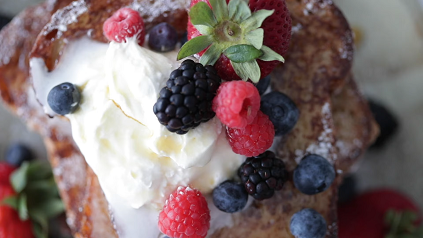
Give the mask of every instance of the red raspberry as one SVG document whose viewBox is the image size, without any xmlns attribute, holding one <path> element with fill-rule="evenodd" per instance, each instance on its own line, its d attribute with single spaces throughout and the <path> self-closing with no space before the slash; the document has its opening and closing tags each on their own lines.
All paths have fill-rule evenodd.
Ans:
<svg viewBox="0 0 423 238">
<path fill-rule="evenodd" d="M 213 101 L 213 109 L 222 123 L 231 128 L 236 128 L 240 129 L 244 128 L 254 120 L 260 108 L 260 96 L 256 87 L 251 83 L 243 81 L 229 81 L 221 84 Z"/>
<path fill-rule="evenodd" d="M 261 154 L 271 147 L 272 145 L 275 134 L 274 127 L 272 123 L 269 119 L 267 115 L 259 111 L 253 122 L 242 129 L 227 128 L 227 137 L 230 145 L 235 153 L 243 155 L 250 157 L 253 156 L 257 156 Z"/>
<path fill-rule="evenodd" d="M 103 29 L 104 34 L 108 40 L 113 41 L 120 43 L 122 42 L 126 42 L 126 38 L 129 38 L 137 34 L 138 44 L 142 46 L 144 42 L 145 36 L 144 28 L 144 24 L 143 20 L 138 12 L 130 8 L 121 8 L 116 12 L 109 18 L 104 22 Z"/>
<path fill-rule="evenodd" d="M 9 185 L 10 183 L 10 176 L 14 171 L 15 169 L 16 168 L 4 162 L 0 162 L 0 184 Z"/>
<path fill-rule="evenodd" d="M 187 187 L 180 187 L 171 194 L 159 216 L 159 221 L 158 225 L 161 232 L 170 237 L 187 238 L 205 238 L 210 227 L 210 212 L 206 201 L 203 195 L 198 190 Z"/>
</svg>

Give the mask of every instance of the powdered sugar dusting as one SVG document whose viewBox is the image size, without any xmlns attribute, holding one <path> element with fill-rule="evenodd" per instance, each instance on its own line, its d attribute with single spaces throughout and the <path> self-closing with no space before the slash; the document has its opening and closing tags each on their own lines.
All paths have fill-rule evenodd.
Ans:
<svg viewBox="0 0 423 238">
<path fill-rule="evenodd" d="M 158 0 L 154 1 L 150 1 L 149 4 L 141 3 L 137 1 L 134 1 L 131 7 L 135 10 L 136 10 L 143 13 L 148 13 L 147 15 L 143 16 L 148 21 L 152 21 L 158 17 L 160 16 L 167 17 L 170 12 L 181 9 L 188 8 L 189 4 L 189 1 L 181 0 Z"/>
<path fill-rule="evenodd" d="M 77 22 L 78 17 L 82 14 L 88 11 L 88 9 L 84 0 L 80 0 L 72 2 L 72 4 L 56 12 L 52 17 L 52 22 L 51 22 L 45 26 L 45 29 L 43 34 L 46 35 L 51 32 L 55 30 L 59 31 L 56 33 L 56 37 L 61 37 L 63 33 L 67 30 L 67 26 L 70 24 Z"/>
<path fill-rule="evenodd" d="M 298 24 L 292 25 L 291 34 L 293 34 L 301 30 L 303 27 L 300 23 L 296 23 Z"/>
<path fill-rule="evenodd" d="M 316 154 L 321 156 L 327 159 L 332 162 L 337 158 L 334 152 L 334 148 L 333 143 L 334 142 L 332 125 L 331 120 L 332 115 L 331 114 L 330 105 L 327 101 L 322 108 L 322 117 L 321 122 L 323 126 L 323 129 L 321 133 L 316 142 L 308 146 L 308 147 L 305 151 L 299 150 L 295 150 L 295 160 L 298 164 L 306 154 Z"/>
<path fill-rule="evenodd" d="M 85 163 L 82 158 L 75 156 L 65 158 L 61 158 L 61 162 L 53 169 L 53 173 L 57 176 L 63 177 L 62 181 L 67 181 L 62 183 L 57 183 L 61 190 L 67 191 L 72 188 L 77 187 L 84 187 L 86 179 L 84 175 L 86 171 L 81 171 L 80 167 L 83 168 Z M 70 168 L 73 171 L 69 171 Z M 66 168 L 66 171 L 63 169 Z"/>
</svg>

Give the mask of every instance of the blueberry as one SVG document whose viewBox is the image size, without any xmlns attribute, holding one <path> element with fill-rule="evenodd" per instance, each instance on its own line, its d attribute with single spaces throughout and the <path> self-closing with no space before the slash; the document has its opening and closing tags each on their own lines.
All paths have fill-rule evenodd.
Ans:
<svg viewBox="0 0 423 238">
<path fill-rule="evenodd" d="M 395 134 L 398 129 L 399 124 L 397 118 L 383 105 L 379 103 L 372 100 L 369 100 L 369 106 L 372 113 L 378 125 L 379 125 L 380 131 L 379 135 L 374 143 L 371 147 L 372 148 L 382 148 L 391 137 Z"/>
<path fill-rule="evenodd" d="M 79 91 L 75 85 L 66 82 L 56 86 L 49 92 L 47 100 L 52 110 L 57 113 L 61 115 L 65 115 L 71 113 L 75 111 L 79 104 L 81 96 Z"/>
<path fill-rule="evenodd" d="M 246 204 L 248 199 L 248 195 L 242 185 L 231 181 L 226 181 L 217 186 L 213 191 L 213 201 L 216 207 L 223 212 L 232 213 L 242 210 Z"/>
<path fill-rule="evenodd" d="M 270 75 L 269 75 L 264 78 L 260 79 L 260 81 L 256 84 L 256 88 L 258 89 L 260 95 L 263 95 L 269 86 L 270 84 L 271 79 Z"/>
<path fill-rule="evenodd" d="M 7 17 L 1 16 L 0 17 L 0 30 L 11 21 L 11 19 Z"/>
<path fill-rule="evenodd" d="M 172 26 L 167 23 L 164 22 L 157 25 L 150 30 L 149 35 L 149 39 L 148 44 L 150 48 L 151 49 L 158 52 L 166 52 L 174 50 L 176 45 L 178 41 L 178 36 L 177 32 Z"/>
<path fill-rule="evenodd" d="M 274 91 L 263 96 L 261 100 L 261 110 L 264 114 L 268 115 L 274 126 L 275 130 L 275 136 L 281 136 L 287 134 L 294 127 L 298 120 L 299 116 L 299 111 L 295 104 L 289 97 L 282 93 Z"/>
<path fill-rule="evenodd" d="M 181 46 L 185 44 L 188 40 L 187 37 L 187 32 L 185 32 L 182 37 L 180 41 L 181 42 Z"/>
<path fill-rule="evenodd" d="M 293 235 L 297 238 L 323 238 L 326 234 L 327 229 L 327 225 L 325 219 L 316 211 L 312 209 L 308 208 L 300 211 L 294 214 L 291 219 L 290 224 L 290 230 Z"/>
<path fill-rule="evenodd" d="M 22 144 L 18 143 L 11 145 L 8 149 L 6 153 L 6 162 L 11 165 L 18 167 L 25 161 L 29 161 L 33 159 L 33 155 L 29 148 L 26 146 Z"/>
<path fill-rule="evenodd" d="M 293 178 L 294 183 L 296 188 L 305 194 L 312 195 L 322 192 L 329 188 L 334 180 L 335 176 L 335 171 L 333 166 L 324 158 L 318 155 L 312 154 L 303 158 L 300 163 L 294 171 Z"/>
</svg>

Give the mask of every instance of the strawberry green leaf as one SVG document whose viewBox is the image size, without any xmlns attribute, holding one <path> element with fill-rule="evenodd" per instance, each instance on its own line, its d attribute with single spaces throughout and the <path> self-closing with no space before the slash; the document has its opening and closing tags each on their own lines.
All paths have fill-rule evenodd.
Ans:
<svg viewBox="0 0 423 238">
<path fill-rule="evenodd" d="M 51 218 L 55 217 L 63 212 L 64 212 L 65 208 L 63 203 L 60 199 L 56 198 L 51 198 L 49 199 L 44 201 L 43 203 L 39 204 L 33 209 L 32 210 L 39 214 L 41 214 L 47 218 Z"/>
<path fill-rule="evenodd" d="M 250 45 L 234 45 L 225 50 L 224 53 L 232 62 L 238 63 L 242 63 L 250 61 L 256 59 L 262 55 L 262 51 L 258 50 L 254 46 Z"/>
<path fill-rule="evenodd" d="M 257 49 L 261 49 L 263 45 L 264 34 L 264 30 L 262 28 L 258 28 L 258 29 L 251 31 L 248 33 L 247 33 L 245 37 L 247 41 Z"/>
<path fill-rule="evenodd" d="M 11 176 L 11 182 L 13 189 L 14 187 L 15 192 L 19 193 L 23 191 L 23 190 L 27 184 L 27 173 L 29 168 L 29 164 L 28 162 L 24 162 L 19 169 L 14 172 L 13 173 Z"/>
<path fill-rule="evenodd" d="M 33 225 L 33 231 L 36 238 L 47 238 L 48 236 L 48 221 L 46 218 L 42 217 L 37 217 L 36 215 L 31 217 L 33 220 L 34 221 L 35 221 Z"/>
<path fill-rule="evenodd" d="M 274 10 L 259 10 L 257 11 L 252 13 L 252 15 L 240 24 L 241 28 L 248 32 L 255 29 L 259 28 L 262 24 L 265 19 L 273 14 Z"/>
<path fill-rule="evenodd" d="M 229 17 L 228 7 L 226 3 L 226 0 L 209 0 L 211 6 L 213 10 L 213 12 L 217 20 L 218 21 L 220 22 L 228 19 Z"/>
<path fill-rule="evenodd" d="M 212 27 L 216 25 L 217 21 L 212 11 L 208 5 L 204 2 L 199 2 L 193 6 L 190 11 L 189 14 L 191 22 L 194 26 L 201 25 Z"/>
<path fill-rule="evenodd" d="M 242 63 L 231 62 L 232 65 L 234 69 L 238 76 L 240 76 L 246 82 L 249 78 L 253 83 L 257 83 L 260 79 L 261 74 L 259 66 L 255 59 L 250 61 Z"/>
<path fill-rule="evenodd" d="M 18 199 L 18 210 L 19 216 L 21 220 L 27 220 L 28 218 L 28 211 L 27 202 L 27 198 L 26 194 L 20 194 L 19 198 Z"/>
<path fill-rule="evenodd" d="M 40 225 L 43 229 L 47 227 L 48 225 L 48 220 L 49 218 L 45 215 L 43 211 L 39 209 L 34 209 L 36 210 L 31 210 L 30 209 L 29 214 L 32 220 Z"/>
<path fill-rule="evenodd" d="M 200 63 L 204 65 L 214 65 L 219 58 L 220 58 L 222 51 L 221 47 L 220 49 L 217 44 L 212 44 L 207 50 L 201 57 L 200 59 Z"/>
<path fill-rule="evenodd" d="M 284 62 L 285 61 L 283 57 L 274 51 L 270 48 L 264 45 L 263 45 L 261 49 L 263 52 L 263 54 L 259 59 L 263 61 L 272 61 L 276 60 L 282 62 Z"/>
<path fill-rule="evenodd" d="M 47 163 L 40 161 L 35 161 L 30 163 L 28 168 L 27 175 L 27 180 L 30 181 L 45 179 L 46 179 L 52 176 L 52 171 L 51 166 Z"/>
<path fill-rule="evenodd" d="M 242 0 L 231 0 L 228 5 L 229 13 L 229 18 L 236 22 L 240 22 L 246 19 L 251 16 L 251 11 L 246 2 Z"/>
<path fill-rule="evenodd" d="M 205 25 L 195 25 L 196 29 L 201 33 L 199 34 L 205 35 L 209 35 L 213 32 L 213 28 Z"/>
<path fill-rule="evenodd" d="M 8 206 L 11 207 L 16 210 L 18 207 L 18 197 L 16 196 L 11 196 L 4 198 L 2 202 L 1 203 L 2 206 L 3 204 Z"/>
<path fill-rule="evenodd" d="M 213 43 L 212 37 L 207 35 L 203 35 L 196 37 L 185 43 L 181 48 L 178 54 L 177 59 L 180 60 L 187 57 L 192 55 L 198 53 L 206 48 Z"/>
<path fill-rule="evenodd" d="M 413 211 L 404 211 L 388 210 L 385 214 L 385 223 L 389 229 L 388 233 L 385 236 L 385 238 L 416 238 L 423 237 L 423 227 L 416 227 L 416 223 L 418 219 L 418 215 Z"/>
</svg>

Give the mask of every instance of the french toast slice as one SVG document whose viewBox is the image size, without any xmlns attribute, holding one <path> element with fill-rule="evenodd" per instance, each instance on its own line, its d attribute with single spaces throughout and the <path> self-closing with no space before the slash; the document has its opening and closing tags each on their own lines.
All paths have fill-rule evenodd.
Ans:
<svg viewBox="0 0 423 238">
<path fill-rule="evenodd" d="M 352 33 L 342 13 L 328 0 L 286 0 L 293 22 L 293 31 L 290 49 L 286 57 L 286 63 L 275 70 L 272 77 L 272 88 L 284 92 L 292 98 L 299 108 L 301 113 L 299 122 L 292 132 L 280 140 L 277 151 L 280 158 L 284 160 L 289 172 L 293 170 L 303 155 L 310 153 L 316 153 L 324 156 L 334 163 L 339 175 L 330 189 L 320 194 L 311 196 L 301 194 L 289 180 L 281 191 L 271 199 L 255 203 L 245 211 L 234 215 L 234 226 L 222 229 L 214 233 L 210 237 L 292 237 L 289 230 L 289 222 L 292 215 L 302 208 L 313 208 L 324 216 L 328 225 L 327 237 L 337 237 L 336 214 L 337 187 L 342 179 L 342 173 L 347 171 L 357 160 L 377 134 L 377 129 L 367 106 L 352 78 L 350 71 L 352 60 Z M 182 32 L 186 25 L 187 18 L 185 8 L 189 2 L 184 0 L 169 6 L 170 0 L 138 1 L 127 0 L 113 1 L 97 0 L 77 1 L 61 0 L 56 2 L 51 1 L 25 11 L 15 18 L 11 24 L 0 33 L 0 85 L 1 95 L 6 105 L 30 126 L 44 137 L 59 188 L 67 209 L 68 223 L 76 237 L 117 237 L 108 209 L 108 205 L 95 175 L 86 163 L 71 136 L 69 123 L 63 118 L 50 118 L 45 115 L 41 107 L 37 102 L 30 82 L 28 59 L 32 45 L 37 41 L 31 56 L 43 58 L 50 70 L 54 69 L 67 42 L 87 34 L 95 40 L 106 42 L 101 30 L 102 22 L 116 10 L 124 6 L 131 6 L 140 11 L 148 28 L 159 22 L 168 21 Z M 70 16 L 78 12 L 77 21 L 69 22 Z"/>
</svg>

